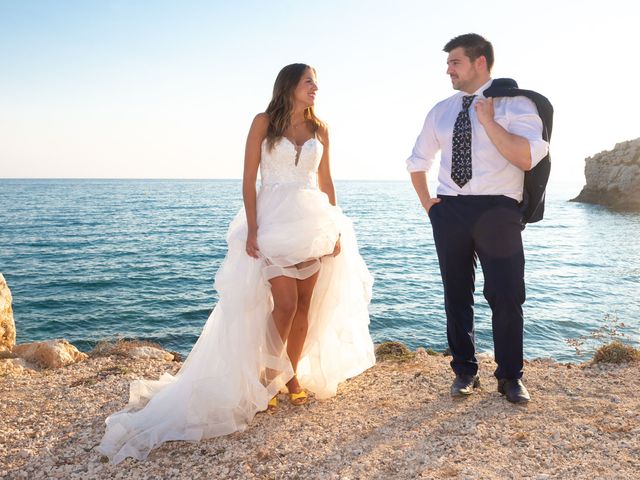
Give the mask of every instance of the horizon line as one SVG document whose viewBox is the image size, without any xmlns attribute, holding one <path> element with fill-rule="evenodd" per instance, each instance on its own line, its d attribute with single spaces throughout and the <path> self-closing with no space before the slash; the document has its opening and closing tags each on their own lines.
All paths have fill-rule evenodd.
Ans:
<svg viewBox="0 0 640 480">
<path fill-rule="evenodd" d="M 0 181 L 20 181 L 24 180 L 43 181 L 47 180 L 70 181 L 74 180 L 85 181 L 242 181 L 242 177 L 201 178 L 190 177 L 0 177 Z M 381 178 L 334 178 L 333 181 L 339 182 L 343 181 L 360 182 L 411 182 L 410 175 L 403 179 L 401 178 L 393 178 L 389 179 Z M 579 183 L 574 180 L 561 179 L 551 177 L 548 184 L 581 184 L 585 186 L 586 182 L 583 178 Z M 256 182 L 259 184 L 260 180 Z"/>
<path fill-rule="evenodd" d="M 131 180 L 156 181 L 241 181 L 242 177 L 208 178 L 157 177 L 0 177 L 0 181 L 11 180 L 107 180 L 111 181 L 120 180 L 124 181 Z M 398 181 L 406 181 L 403 179 L 399 179 L 361 178 L 360 179 L 350 178 L 337 178 L 333 181 L 379 181 L 383 182 Z M 408 175 L 406 180 L 410 181 L 410 177 Z"/>
</svg>

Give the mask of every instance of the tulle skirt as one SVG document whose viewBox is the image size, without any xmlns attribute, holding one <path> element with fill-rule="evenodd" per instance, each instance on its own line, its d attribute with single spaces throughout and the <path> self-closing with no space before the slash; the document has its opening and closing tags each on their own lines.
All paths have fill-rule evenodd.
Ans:
<svg viewBox="0 0 640 480">
<path fill-rule="evenodd" d="M 364 371 L 376 362 L 369 330 L 368 306 L 371 296 L 372 278 L 359 254 L 352 224 L 318 189 L 291 185 L 261 187 L 257 201 L 258 241 L 261 259 L 250 258 L 245 251 L 247 228 L 245 213 L 242 209 L 230 225 L 227 236 L 228 252 L 215 278 L 215 287 L 219 294 L 219 301 L 207 321 L 199 338 L 179 372 L 175 376 L 165 373 L 158 381 L 138 380 L 131 383 L 128 407 L 106 418 L 106 433 L 98 449 L 115 464 L 128 457 L 144 459 L 154 447 L 168 440 L 198 440 L 227 434 L 245 429 L 256 413 L 266 409 L 269 399 L 279 392 L 293 375 L 291 364 L 271 316 L 273 305 L 269 279 L 276 274 L 291 274 L 299 263 L 314 260 L 320 268 L 309 311 L 309 329 L 297 370 L 299 383 L 321 400 L 335 395 L 339 383 Z M 330 256 L 339 237 L 342 252 L 335 257 Z"/>
</svg>

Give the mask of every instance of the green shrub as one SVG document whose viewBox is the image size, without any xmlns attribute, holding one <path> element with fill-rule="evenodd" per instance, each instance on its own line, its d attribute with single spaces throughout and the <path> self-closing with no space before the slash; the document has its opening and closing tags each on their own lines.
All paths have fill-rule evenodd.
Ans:
<svg viewBox="0 0 640 480">
<path fill-rule="evenodd" d="M 410 350 L 407 346 L 399 342 L 385 342 L 378 345 L 375 350 L 376 359 L 381 361 L 386 360 L 406 361 L 415 357 L 415 353 Z"/>
<path fill-rule="evenodd" d="M 574 348 L 577 356 L 588 357 L 591 353 L 595 354 L 596 349 L 601 345 L 609 343 L 616 343 L 629 338 L 629 336 L 624 330 L 628 328 L 626 324 L 618 319 L 615 314 L 605 314 L 598 327 L 592 329 L 577 337 L 564 340 L 570 346 Z"/>
<path fill-rule="evenodd" d="M 593 359 L 594 363 L 612 363 L 617 364 L 631 362 L 640 360 L 640 350 L 616 340 L 608 344 L 599 347 L 596 351 Z"/>
</svg>

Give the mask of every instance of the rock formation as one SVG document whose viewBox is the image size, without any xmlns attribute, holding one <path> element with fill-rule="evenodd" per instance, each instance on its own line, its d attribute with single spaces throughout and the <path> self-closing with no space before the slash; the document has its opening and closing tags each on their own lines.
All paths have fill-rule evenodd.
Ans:
<svg viewBox="0 0 640 480">
<path fill-rule="evenodd" d="M 585 170 L 586 184 L 580 194 L 571 201 L 600 204 L 616 210 L 629 210 L 640 211 L 640 138 L 616 144 L 613 150 L 599 153 L 585 160 Z"/>
<path fill-rule="evenodd" d="M 161 349 L 153 347 L 147 346 L 143 346 L 139 347 L 133 348 L 127 352 L 130 358 L 144 359 L 152 359 L 161 360 L 169 362 L 174 360 L 174 355 Z"/>
<path fill-rule="evenodd" d="M 24 360 L 19 358 L 8 358 L 6 359 L 0 359 L 0 377 L 14 375 L 20 375 L 28 371 L 32 372 L 37 369 L 35 368 Z"/>
<path fill-rule="evenodd" d="M 16 345 L 13 349 L 12 353 L 15 357 L 19 357 L 30 363 L 36 364 L 45 368 L 58 368 L 78 362 L 88 358 L 87 354 L 78 351 L 77 348 L 65 340 L 56 339 L 47 341 Z"/>
<path fill-rule="evenodd" d="M 101 341 L 89 352 L 89 356 L 93 358 L 97 357 L 116 356 L 138 359 L 147 359 L 169 361 L 182 361 L 180 354 L 176 352 L 167 352 L 158 344 L 143 340 L 133 340 L 119 339 L 115 341 Z"/>
<path fill-rule="evenodd" d="M 11 351 L 16 341 L 16 332 L 12 309 L 12 296 L 5 279 L 3 275 L 0 272 L 0 352 L 6 352 Z"/>
</svg>

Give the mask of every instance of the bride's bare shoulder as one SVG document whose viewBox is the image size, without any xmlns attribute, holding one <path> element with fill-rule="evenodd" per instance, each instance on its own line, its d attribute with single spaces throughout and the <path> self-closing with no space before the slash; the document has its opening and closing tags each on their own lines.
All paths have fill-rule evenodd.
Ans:
<svg viewBox="0 0 640 480">
<path fill-rule="evenodd" d="M 317 135 L 319 139 L 325 146 L 329 144 L 329 129 L 328 125 L 324 122 L 319 122 L 317 129 Z"/>
<path fill-rule="evenodd" d="M 269 123 L 270 116 L 266 112 L 262 112 L 260 113 L 259 113 L 254 117 L 253 124 L 258 127 L 262 127 L 266 129 L 268 127 Z"/>
<path fill-rule="evenodd" d="M 253 120 L 251 126 L 249 135 L 252 138 L 262 141 L 266 136 L 269 124 L 269 115 L 263 112 L 256 115 Z"/>
</svg>

